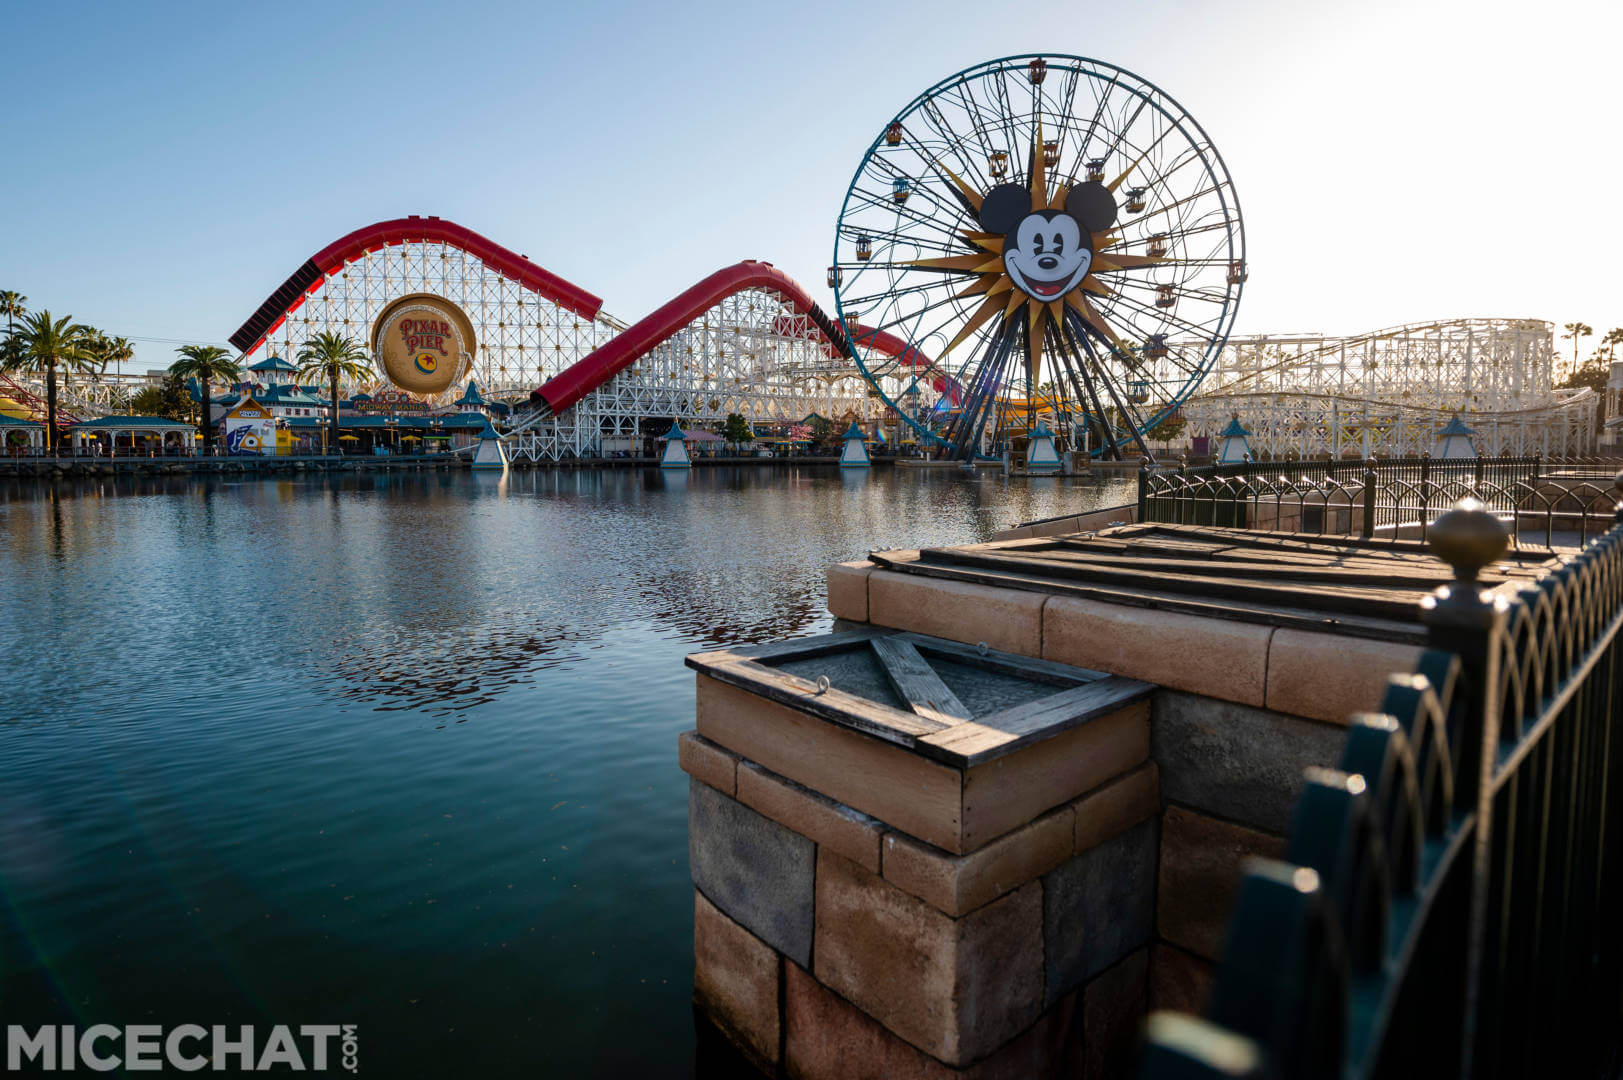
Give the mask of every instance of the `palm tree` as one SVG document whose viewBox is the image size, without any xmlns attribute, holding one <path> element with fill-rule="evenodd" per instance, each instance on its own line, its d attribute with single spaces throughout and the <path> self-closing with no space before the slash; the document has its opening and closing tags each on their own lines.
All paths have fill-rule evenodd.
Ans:
<svg viewBox="0 0 1623 1080">
<path fill-rule="evenodd" d="M 5 341 L 0 343 L 0 371 L 17 366 L 7 359 L 15 356 L 16 347 L 12 339 L 15 329 L 16 320 L 27 317 L 26 303 L 28 298 L 20 293 L 9 290 L 0 290 L 0 313 L 7 318 L 7 335 Z"/>
<path fill-rule="evenodd" d="M 367 352 L 352 340 L 336 333 L 323 332 L 304 342 L 297 355 L 299 366 L 296 377 L 301 381 L 326 382 L 330 384 L 332 404 L 331 429 L 331 448 L 337 450 L 339 435 L 339 385 L 342 379 L 355 384 L 369 380 L 372 374 Z"/>
<path fill-rule="evenodd" d="M 1562 335 L 1563 339 L 1571 339 L 1573 343 L 1573 366 L 1576 370 L 1579 338 L 1593 334 L 1593 327 L 1579 321 L 1564 324 L 1564 329 L 1569 332 Z"/>
<path fill-rule="evenodd" d="M 0 313 L 6 317 L 8 337 L 15 329 L 15 321 L 27 317 L 26 305 L 28 298 L 20 293 L 9 290 L 0 290 Z"/>
<path fill-rule="evenodd" d="M 53 320 L 48 310 L 24 316 L 20 327 L 9 332 L 8 339 L 12 344 L 5 358 L 7 367 L 20 370 L 41 368 L 46 372 L 47 404 L 46 444 L 48 450 L 54 450 L 57 440 L 57 371 L 59 367 L 71 372 L 92 370 L 97 360 L 87 349 L 87 328 L 71 321 L 71 315 Z"/>
<path fill-rule="evenodd" d="M 170 374 L 186 378 L 196 378 L 199 383 L 204 454 L 213 454 L 214 428 L 211 417 L 210 398 L 210 383 L 216 381 L 227 383 L 241 379 L 241 366 L 224 347 L 207 345 L 186 345 L 175 350 L 182 358 L 169 365 Z"/>
<path fill-rule="evenodd" d="M 120 336 L 108 336 L 98 331 L 95 336 L 95 345 L 94 352 L 100 362 L 100 374 L 105 375 L 108 364 L 119 365 L 134 359 L 133 343 L 127 338 Z"/>
</svg>

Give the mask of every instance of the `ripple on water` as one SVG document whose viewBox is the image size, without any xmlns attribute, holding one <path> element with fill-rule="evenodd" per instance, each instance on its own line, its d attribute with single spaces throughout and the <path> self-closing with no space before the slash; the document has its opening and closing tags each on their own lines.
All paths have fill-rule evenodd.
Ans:
<svg viewBox="0 0 1623 1080">
<path fill-rule="evenodd" d="M 674 766 L 674 735 L 692 724 L 692 681 L 680 658 L 694 649 L 824 631 L 824 568 L 878 549 L 976 541 L 1014 522 L 1128 501 L 1132 483 L 1009 482 L 998 474 L 768 467 L 697 469 L 685 476 L 627 470 L 321 477 L 225 483 L 166 479 L 43 488 L 0 485 L 0 574 L 14 618 L 0 621 L 0 646 L 12 672 L 0 738 L 0 1007 L 10 1017 L 109 1022 L 361 1022 L 375 1073 L 461 1070 L 478 1059 L 483 1073 L 682 1076 L 691 1072 L 691 889 L 686 875 L 686 779 Z"/>
</svg>

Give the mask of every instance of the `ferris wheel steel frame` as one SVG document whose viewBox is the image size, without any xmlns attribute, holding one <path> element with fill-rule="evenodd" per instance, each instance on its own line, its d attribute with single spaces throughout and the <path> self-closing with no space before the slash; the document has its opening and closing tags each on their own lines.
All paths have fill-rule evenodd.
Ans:
<svg viewBox="0 0 1623 1080">
<path fill-rule="evenodd" d="M 1021 410 L 1013 391 L 1022 388 L 1026 427 L 1043 411 L 1061 427 L 1098 429 L 1105 436 L 1095 453 L 1121 454 L 1120 443 L 1138 442 L 1191 394 L 1227 338 L 1248 272 L 1239 200 L 1226 166 L 1207 133 L 1181 104 L 1145 78 L 1100 60 L 1049 53 L 1011 56 L 966 68 L 920 94 L 875 135 L 857 167 L 841 208 L 829 277 L 841 321 L 895 332 L 934 357 L 970 400 L 946 430 L 910 415 L 880 383 L 895 367 L 857 343 L 854 358 L 885 401 L 922 439 L 965 457 Z M 1084 242 L 1093 256 L 1080 285 L 1065 284 L 1065 303 L 1044 303 L 1004 262 L 1020 239 L 989 224 L 986 203 L 1002 185 L 1030 188 L 1029 219 L 1070 209 L 1070 195 L 1090 186 L 1113 193 L 1148 161 L 1127 192 L 1126 215 L 1103 227 L 1083 222 Z M 898 312 L 902 297 L 957 289 L 965 275 L 983 275 L 962 291 Z M 1203 170 L 1192 190 L 1168 199 L 1172 176 L 1195 161 Z M 1193 323 L 1166 310 L 1188 300 L 1215 303 L 1215 311 Z M 1221 241 L 1200 258 L 1188 258 L 1187 237 L 1222 229 Z M 936 103 L 955 93 L 953 107 L 972 117 L 968 134 L 959 134 Z M 1016 116 L 1011 103 L 1010 80 L 1030 89 L 1030 109 Z M 970 92 L 970 79 L 990 81 L 997 108 Z M 1152 154 L 1175 132 L 1181 137 L 1170 163 Z M 1085 121 L 1075 107 L 1084 80 L 1091 96 Z M 1010 292 L 1008 308 L 987 320 L 995 297 Z M 891 161 L 898 148 L 917 159 L 912 170 Z M 1089 149 L 1100 129 L 1108 141 L 1102 157 Z M 1153 138 L 1134 136 L 1147 109 Z M 1056 371 L 1045 384 L 1040 377 L 1044 355 Z M 880 281 L 865 294 L 857 286 L 883 270 Z M 1198 336 L 1170 340 L 1180 324 Z M 1175 228 L 1145 228 L 1160 215 Z M 1043 88 L 1050 78 L 1063 88 L 1055 96 Z M 968 340 L 968 360 L 952 356 Z M 892 214 L 897 225 L 883 228 L 883 212 Z M 916 194 L 926 212 L 905 205 Z M 939 307 L 946 316 L 921 321 Z M 1118 175 L 1104 185 L 1107 168 Z"/>
</svg>

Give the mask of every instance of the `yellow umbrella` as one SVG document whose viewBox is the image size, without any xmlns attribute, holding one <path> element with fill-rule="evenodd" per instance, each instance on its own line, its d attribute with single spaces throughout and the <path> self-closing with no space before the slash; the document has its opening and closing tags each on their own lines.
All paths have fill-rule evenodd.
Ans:
<svg viewBox="0 0 1623 1080">
<path fill-rule="evenodd" d="M 345 434 L 339 436 L 339 441 L 360 441 L 358 436 Z"/>
</svg>

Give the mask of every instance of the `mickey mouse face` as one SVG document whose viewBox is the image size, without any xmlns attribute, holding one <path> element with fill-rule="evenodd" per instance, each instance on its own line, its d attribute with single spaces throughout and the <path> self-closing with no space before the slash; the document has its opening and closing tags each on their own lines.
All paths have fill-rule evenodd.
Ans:
<svg viewBox="0 0 1623 1080">
<path fill-rule="evenodd" d="M 1063 209 L 1032 208 L 1029 190 L 1018 184 L 999 185 L 985 196 L 979 218 L 987 231 L 1004 233 L 1003 262 L 1006 271 L 1015 286 L 1032 298 L 1045 302 L 1060 298 L 1077 287 L 1091 268 L 1093 253 L 1091 233 L 1105 231 L 1115 222 L 1116 208 L 1113 195 L 1102 184 L 1092 181 L 1074 186 L 1067 194 Z"/>
<path fill-rule="evenodd" d="M 1086 237 L 1075 218 L 1061 211 L 1042 210 L 1026 214 L 1005 241 L 1004 260 L 1006 270 L 1016 286 L 1038 300 L 1055 300 L 1077 286 L 1090 268 L 1092 259 L 1091 238 Z"/>
</svg>

